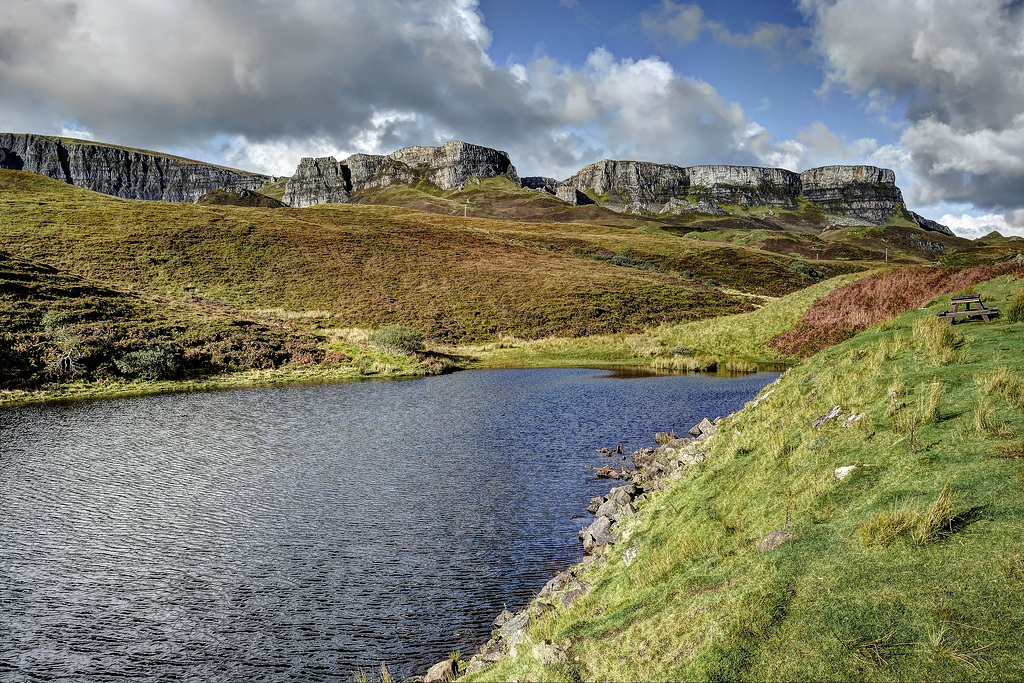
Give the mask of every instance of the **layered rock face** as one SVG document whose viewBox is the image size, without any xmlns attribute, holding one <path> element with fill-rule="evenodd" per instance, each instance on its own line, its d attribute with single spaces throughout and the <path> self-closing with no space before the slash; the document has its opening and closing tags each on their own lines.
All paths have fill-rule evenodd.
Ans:
<svg viewBox="0 0 1024 683">
<path fill-rule="evenodd" d="M 564 181 L 556 182 L 546 178 L 530 179 L 530 186 L 550 192 L 572 204 L 591 203 L 596 199 L 601 206 L 621 212 L 679 213 L 688 212 L 718 215 L 725 213 L 719 205 L 762 206 L 792 210 L 798 207 L 797 199 L 803 198 L 817 204 L 827 213 L 882 225 L 895 216 L 905 215 L 923 229 L 953 235 L 950 229 L 907 210 L 893 171 L 870 166 L 829 166 L 807 170 L 800 174 L 782 169 L 716 165 L 685 167 L 644 162 L 606 160 L 588 166 Z"/>
<path fill-rule="evenodd" d="M 394 185 L 407 186 L 421 181 L 428 182 L 444 190 L 456 189 L 472 178 L 489 178 L 504 176 L 519 184 L 519 177 L 505 152 L 453 140 L 440 147 L 408 147 L 388 155 L 355 154 L 340 162 L 333 157 L 315 159 L 304 158 L 286 186 L 285 203 L 299 208 L 322 203 L 348 201 L 351 194 L 363 189 L 379 189 Z"/>
<path fill-rule="evenodd" d="M 901 191 L 895 184 L 895 173 L 891 170 L 868 166 L 827 166 L 804 171 L 800 176 L 803 197 L 817 204 L 828 213 L 856 218 L 878 224 L 883 224 L 905 207 Z"/>
<path fill-rule="evenodd" d="M 182 158 L 77 140 L 24 134 L 0 134 L 0 167 L 37 173 L 83 188 L 128 199 L 159 200 L 177 202 L 194 202 L 210 190 L 230 186 L 253 190 L 275 181 L 273 177 L 216 166 Z"/>
<path fill-rule="evenodd" d="M 598 197 L 601 205 L 617 211 L 672 212 L 698 210 L 697 205 L 708 206 L 708 201 L 718 204 L 737 204 L 745 206 L 764 205 L 790 209 L 795 208 L 800 184 L 799 175 L 785 170 L 754 167 L 714 166 L 682 167 L 644 162 L 606 160 L 588 166 L 558 185 L 555 194 L 567 194 L 564 188 L 568 187 L 579 193 Z M 691 209 L 687 197 L 695 198 Z"/>
</svg>

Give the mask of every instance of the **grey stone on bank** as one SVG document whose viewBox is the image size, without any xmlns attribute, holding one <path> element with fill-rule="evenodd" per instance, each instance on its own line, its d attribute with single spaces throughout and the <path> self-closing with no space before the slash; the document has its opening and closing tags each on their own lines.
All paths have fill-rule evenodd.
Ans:
<svg viewBox="0 0 1024 683">
<path fill-rule="evenodd" d="M 454 680 L 457 674 L 454 661 L 450 659 L 445 660 L 437 663 L 430 668 L 424 678 L 424 683 L 442 683 L 448 681 Z"/>
<path fill-rule="evenodd" d="M 615 542 L 616 537 L 611 531 L 612 520 L 607 517 L 602 516 L 596 518 L 594 522 L 588 527 L 584 527 L 579 534 L 580 539 L 583 543 L 584 554 L 590 554 L 599 547 Z"/>
<path fill-rule="evenodd" d="M 549 600 L 566 587 L 573 578 L 567 571 L 556 574 L 542 589 L 538 595 L 538 599 Z"/>
<path fill-rule="evenodd" d="M 516 633 L 524 629 L 529 622 L 530 615 L 528 611 L 524 610 L 506 621 L 502 625 L 497 631 L 497 635 L 504 640 L 508 640 Z"/>
<path fill-rule="evenodd" d="M 495 619 L 493 623 L 494 628 L 497 629 L 499 628 L 509 620 L 514 617 L 514 614 L 506 608 Z"/>
<path fill-rule="evenodd" d="M 812 426 L 816 429 L 821 429 L 826 424 L 835 420 L 841 415 L 843 411 L 842 407 L 837 405 L 827 413 L 815 419 Z"/>
<path fill-rule="evenodd" d="M 565 652 L 556 646 L 550 643 L 545 642 L 543 643 L 535 643 L 532 647 L 532 654 L 542 665 L 555 665 L 564 663 L 568 660 Z"/>
<path fill-rule="evenodd" d="M 773 530 L 766 535 L 758 544 L 758 552 L 767 552 L 773 550 L 783 543 L 791 539 L 791 535 L 782 530 Z"/>
<path fill-rule="evenodd" d="M 614 499 L 610 499 L 603 503 L 594 515 L 597 517 L 605 517 L 614 522 L 618 522 L 623 518 L 630 515 L 635 514 L 635 510 L 629 502 L 623 504 Z"/>
<path fill-rule="evenodd" d="M 569 590 L 561 597 L 560 603 L 562 607 L 568 607 L 589 592 L 592 586 L 588 583 L 573 577 L 568 585 Z"/>
<path fill-rule="evenodd" d="M 704 418 L 703 420 L 689 430 L 690 434 L 695 437 L 699 437 L 705 434 L 712 435 L 717 431 L 713 422 L 709 418 Z"/>
</svg>

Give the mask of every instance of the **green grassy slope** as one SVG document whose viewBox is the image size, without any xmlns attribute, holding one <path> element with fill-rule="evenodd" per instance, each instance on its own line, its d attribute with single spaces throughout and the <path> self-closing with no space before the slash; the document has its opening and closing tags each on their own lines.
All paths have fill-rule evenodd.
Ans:
<svg viewBox="0 0 1024 683">
<path fill-rule="evenodd" d="M 754 311 L 679 324 L 665 324 L 637 334 L 594 335 L 583 339 L 552 338 L 530 341 L 505 338 L 500 344 L 465 349 L 464 353 L 477 357 L 487 366 L 521 367 L 526 366 L 544 367 L 585 364 L 596 365 L 645 365 L 664 370 L 750 369 L 754 366 L 769 366 L 788 363 L 793 359 L 781 356 L 767 344 L 777 335 L 793 328 L 816 301 L 839 288 L 876 271 L 863 271 L 834 277 L 780 298 L 757 301 L 762 306 Z"/>
<path fill-rule="evenodd" d="M 647 499 L 609 550 L 604 564 L 579 575 L 594 586 L 580 601 L 535 618 L 524 645 L 476 678 L 487 680 L 1015 680 L 1024 668 L 1024 357 L 1024 322 L 1010 322 L 1006 313 L 1013 307 L 1024 320 L 1024 282 L 1005 275 L 976 288 L 1005 314 L 999 321 L 946 324 L 934 315 L 948 305 L 948 295 L 874 327 L 807 360 L 761 394 L 761 401 L 724 420 L 703 462 L 669 488 Z M 543 665 L 531 646 L 543 640 L 568 651 L 564 663 Z M 758 552 L 757 542 L 772 529 L 785 529 L 793 538 L 774 550 Z M 813 422 L 839 405 L 841 417 L 816 427 Z M 835 477 L 837 467 L 856 466 L 844 479 Z M 623 554 L 632 547 L 636 555 L 627 566 Z"/>
<path fill-rule="evenodd" d="M 708 279 L 743 292 L 778 295 L 802 289 L 812 281 L 789 269 L 790 259 L 734 247 L 706 246 L 667 233 L 582 224 L 527 223 L 446 216 L 393 207 L 325 205 L 304 209 L 270 209 L 128 201 L 95 194 L 28 173 L 0 172 L 0 239 L 8 252 L 125 289 L 178 298 L 193 295 L 246 309 L 279 308 L 291 311 L 327 310 L 337 325 L 362 326 L 402 323 L 416 327 L 436 341 L 490 340 L 503 333 L 528 338 L 640 330 L 661 323 L 697 319 L 751 309 L 749 300 L 706 284 Z M 823 274 L 862 268 L 832 263 Z"/>
</svg>

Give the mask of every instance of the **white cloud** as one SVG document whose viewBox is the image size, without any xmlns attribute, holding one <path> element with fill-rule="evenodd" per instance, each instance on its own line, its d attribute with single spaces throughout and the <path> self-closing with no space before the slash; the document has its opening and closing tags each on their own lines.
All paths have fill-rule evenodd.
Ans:
<svg viewBox="0 0 1024 683">
<path fill-rule="evenodd" d="M 179 3 L 124 3 L 119 0 L 17 0 L 7 5 L 0 33 L 0 129 L 47 133 L 73 128 L 105 141 L 179 153 L 198 151 L 214 155 L 214 161 L 275 174 L 289 174 L 302 156 L 345 156 L 354 152 L 386 153 L 410 145 L 460 139 L 506 150 L 522 173 L 567 177 L 582 165 L 607 157 L 679 164 L 764 164 L 800 170 L 823 159 L 845 159 L 872 151 L 867 143 L 834 137 L 824 126 L 813 126 L 793 140 L 776 140 L 736 103 L 726 101 L 710 83 L 681 75 L 663 58 L 622 59 L 603 48 L 594 49 L 578 68 L 541 54 L 526 63 L 496 67 L 486 54 L 492 38 L 474 0 L 264 0 L 183 0 Z M 665 24 L 682 40 L 692 23 L 724 40 L 768 50 L 788 34 L 765 25 L 744 38 L 706 21 L 699 7 L 664 1 L 652 11 L 668 13 Z"/>
<path fill-rule="evenodd" d="M 908 198 L 924 203 L 947 202 L 969 203 L 984 209 L 1000 211 L 1024 208 L 1024 82 L 1024 4 L 999 0 L 918 0 L 912 3 L 887 0 L 801 0 L 800 8 L 813 22 L 815 47 L 826 61 L 825 88 L 842 88 L 857 96 L 865 96 L 880 107 L 905 102 L 906 125 L 899 142 L 910 160 L 917 182 L 907 190 Z"/>
<path fill-rule="evenodd" d="M 695 4 L 677 4 L 669 0 L 663 0 L 657 8 L 652 8 L 644 12 L 641 16 L 641 26 L 648 35 L 656 39 L 666 37 L 673 39 L 677 45 L 685 45 L 696 41 L 704 28 L 705 16 L 702 8 Z"/>
<path fill-rule="evenodd" d="M 986 235 L 993 231 L 997 231 L 1005 237 L 1014 236 L 1024 237 L 1024 225 L 1012 222 L 1003 214 L 987 214 L 979 216 L 973 216 L 969 214 L 956 215 L 950 214 L 945 214 L 937 221 L 948 226 L 958 235 L 970 239 L 975 239 Z M 1022 252 L 1024 252 L 1024 243 L 1022 243 Z"/>
</svg>

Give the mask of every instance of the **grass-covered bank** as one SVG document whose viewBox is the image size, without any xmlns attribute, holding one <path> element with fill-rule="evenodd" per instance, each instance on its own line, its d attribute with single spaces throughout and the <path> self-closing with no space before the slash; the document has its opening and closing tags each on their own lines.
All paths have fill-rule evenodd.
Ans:
<svg viewBox="0 0 1024 683">
<path fill-rule="evenodd" d="M 1016 680 L 1024 668 L 1024 387 L 1024 282 L 1006 274 L 976 287 L 985 299 L 1000 306 L 1003 317 L 994 323 L 968 322 L 951 327 L 934 316 L 948 305 L 948 295 L 880 324 L 805 361 L 764 392 L 760 402 L 726 419 L 710 443 L 707 459 L 669 489 L 652 495 L 623 527 L 604 564 L 579 575 L 594 587 L 583 598 L 533 619 L 525 644 L 472 680 Z M 793 538 L 772 551 L 758 552 L 757 542 L 772 529 L 785 529 Z M 566 654 L 561 663 L 542 664 L 535 643 L 551 643 Z M 840 407 L 837 418 L 815 422 Z M 853 466 L 843 478 L 836 470 Z"/>
</svg>

